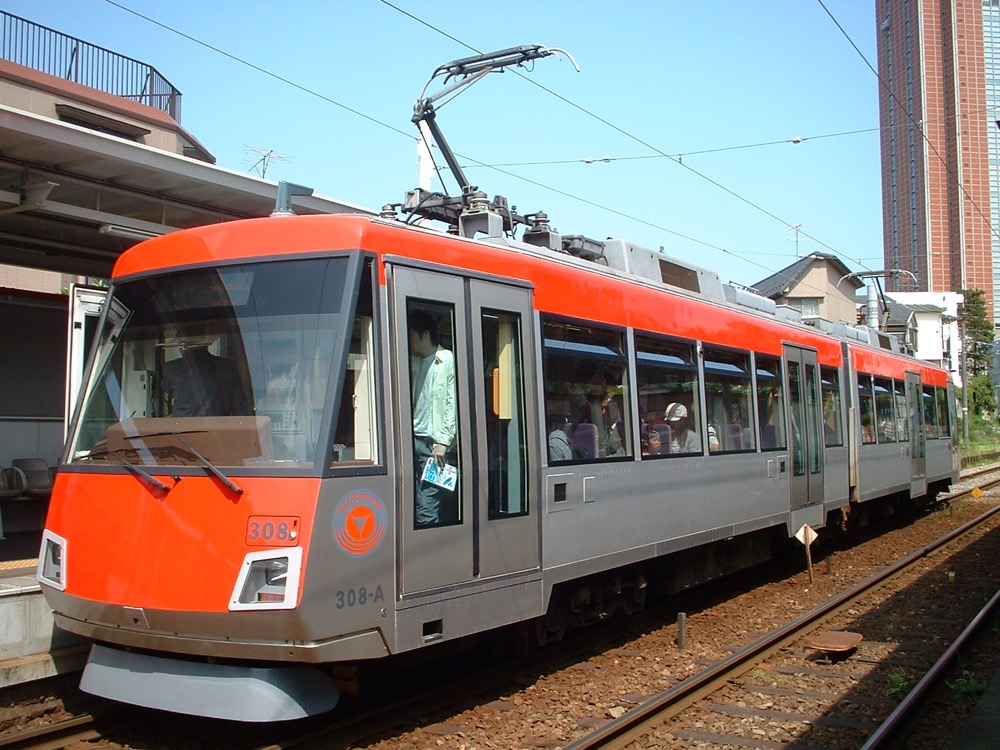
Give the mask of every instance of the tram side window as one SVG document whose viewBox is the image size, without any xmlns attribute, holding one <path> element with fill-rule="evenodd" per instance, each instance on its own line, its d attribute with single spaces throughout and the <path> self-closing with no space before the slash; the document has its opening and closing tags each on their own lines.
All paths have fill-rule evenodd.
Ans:
<svg viewBox="0 0 1000 750">
<path fill-rule="evenodd" d="M 757 401 L 760 426 L 760 443 L 763 450 L 784 450 L 787 446 L 785 427 L 785 411 L 780 358 L 757 354 L 755 355 L 757 383 Z"/>
<path fill-rule="evenodd" d="M 627 366 L 623 332 L 573 322 L 545 320 L 543 324 L 544 354 L 544 387 L 549 463 L 587 462 L 632 455 Z"/>
<path fill-rule="evenodd" d="M 925 434 L 928 439 L 934 439 L 940 436 L 939 427 L 937 423 L 937 412 L 935 387 L 924 385 L 921 391 L 922 405 L 925 427 Z"/>
<path fill-rule="evenodd" d="M 751 376 L 749 353 L 705 347 L 705 386 L 707 402 L 708 437 L 711 444 L 714 435 L 720 446 L 720 450 L 728 452 L 751 451 L 756 450 L 756 441 L 752 426 L 751 387 Z"/>
<path fill-rule="evenodd" d="M 843 445 L 842 416 L 838 371 L 831 367 L 821 367 L 821 383 L 824 420 L 824 442 L 827 447 L 839 446 Z"/>
<path fill-rule="evenodd" d="M 897 437 L 894 398 L 891 380 L 886 378 L 874 378 L 874 390 L 875 396 L 877 440 L 880 444 L 897 442 Z"/>
<path fill-rule="evenodd" d="M 455 312 L 452 304 L 407 299 L 407 316 L 410 360 L 408 390 L 411 396 L 411 413 L 413 422 L 414 478 L 414 524 L 416 529 L 461 524 L 461 479 L 458 475 L 460 442 L 455 350 Z"/>
<path fill-rule="evenodd" d="M 483 310 L 481 322 L 485 376 L 484 383 L 483 403 L 487 405 L 486 412 L 488 471 L 488 511 L 490 520 L 522 516 L 528 514 L 526 435 L 520 315 L 491 310 Z"/>
<path fill-rule="evenodd" d="M 700 393 L 696 352 L 694 342 L 676 341 L 636 334 L 637 387 L 641 433 L 643 437 L 643 459 L 674 454 L 702 452 L 700 437 Z M 680 417 L 681 409 L 682 405 L 685 417 Z M 678 417 L 672 421 L 667 421 L 672 417 Z"/>
<path fill-rule="evenodd" d="M 123 381 L 125 357 L 115 356 L 118 346 L 124 343 L 121 337 L 122 328 L 129 319 L 131 312 L 114 297 L 110 297 L 103 327 L 100 333 L 93 371 L 87 384 L 84 415 L 76 425 L 76 434 L 71 437 L 72 450 L 69 460 L 75 460 L 79 456 L 89 457 L 90 451 L 103 437 L 109 427 L 117 422 L 121 413 L 126 413 L 135 409 L 124 400 Z M 153 351 L 152 343 L 146 340 L 134 346 L 140 351 Z"/>
<path fill-rule="evenodd" d="M 861 443 L 870 444 L 876 443 L 876 416 L 875 401 L 873 393 L 873 380 L 871 375 L 858 373 L 858 405 L 861 428 Z"/>
<path fill-rule="evenodd" d="M 809 474 L 817 474 L 822 472 L 822 443 L 820 435 L 822 427 L 819 423 L 818 415 L 822 405 L 818 400 L 821 396 L 821 387 L 817 380 L 819 375 L 817 366 L 809 363 L 803 365 L 805 379 L 804 388 L 806 412 L 806 425 L 809 437 L 808 448 Z"/>
<path fill-rule="evenodd" d="M 937 421 L 939 432 L 939 437 L 948 439 L 951 435 L 951 425 L 949 417 L 948 398 L 948 392 L 947 388 L 939 388 L 936 388 L 936 398 L 938 417 Z"/>
<path fill-rule="evenodd" d="M 895 431 L 898 442 L 909 442 L 909 431 L 907 423 L 907 417 L 909 413 L 907 406 L 907 401 L 905 391 L 905 382 L 901 380 L 893 380 L 896 421 L 895 424 Z"/>
<path fill-rule="evenodd" d="M 363 273 L 343 378 L 343 384 L 338 412 L 335 416 L 336 425 L 331 466 L 376 464 L 380 462 L 378 398 L 376 367 L 376 348 L 372 299 L 372 286 L 371 263 L 368 262 Z"/>
</svg>

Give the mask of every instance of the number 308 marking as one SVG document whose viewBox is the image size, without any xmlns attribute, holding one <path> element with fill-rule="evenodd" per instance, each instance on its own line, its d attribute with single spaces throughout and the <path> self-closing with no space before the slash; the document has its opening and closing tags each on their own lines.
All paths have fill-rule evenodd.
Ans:
<svg viewBox="0 0 1000 750">
<path fill-rule="evenodd" d="M 297 545 L 299 537 L 299 517 L 285 516 L 251 516 L 248 521 L 245 541 L 247 545 L 279 547 Z"/>
<path fill-rule="evenodd" d="M 351 608 L 357 606 L 363 606 L 370 603 L 375 603 L 384 601 L 384 595 L 380 584 L 372 591 L 363 586 L 356 589 L 352 588 L 345 591 L 341 590 L 336 592 L 336 609 Z"/>
</svg>

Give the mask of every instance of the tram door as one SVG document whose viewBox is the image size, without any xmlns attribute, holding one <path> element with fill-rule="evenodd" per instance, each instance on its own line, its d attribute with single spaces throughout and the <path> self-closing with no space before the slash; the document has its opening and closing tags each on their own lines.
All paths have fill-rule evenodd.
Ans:
<svg viewBox="0 0 1000 750">
<path fill-rule="evenodd" d="M 911 454 L 911 484 L 910 493 L 911 497 L 918 497 L 926 494 L 927 489 L 926 476 L 926 438 L 921 385 L 919 373 L 911 372 L 905 372 L 905 389 L 907 408 L 907 428 L 909 432 L 909 442 Z"/>
<path fill-rule="evenodd" d="M 389 265 L 392 294 L 393 356 L 397 369 L 399 500 L 397 508 L 400 549 L 400 590 L 404 596 L 436 588 L 471 583 L 488 578 L 537 569 L 540 563 L 540 542 L 537 510 L 528 502 L 538 469 L 537 425 L 529 405 L 537 403 L 533 384 L 524 374 L 533 371 L 534 346 L 531 339 L 531 289 L 406 267 L 398 263 Z"/>
<path fill-rule="evenodd" d="M 790 508 L 795 509 L 823 502 L 823 446 L 823 422 L 820 374 L 815 351 L 786 345 L 784 351 L 786 378 L 785 386 L 789 401 L 791 449 Z"/>
<path fill-rule="evenodd" d="M 73 415 L 91 345 L 94 340 L 101 309 L 107 295 L 107 290 L 74 284 L 69 288 L 70 308 L 68 320 L 66 378 L 64 420 L 64 436 L 68 430 L 69 422 Z"/>
</svg>

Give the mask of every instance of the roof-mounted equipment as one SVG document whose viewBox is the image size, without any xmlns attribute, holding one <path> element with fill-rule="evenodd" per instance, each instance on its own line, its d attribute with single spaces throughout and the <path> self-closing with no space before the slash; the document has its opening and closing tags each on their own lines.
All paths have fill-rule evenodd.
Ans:
<svg viewBox="0 0 1000 750">
<path fill-rule="evenodd" d="M 548 215 L 540 211 L 534 214 L 528 214 L 524 217 L 527 221 L 529 226 L 522 235 L 522 241 L 529 244 L 554 250 L 564 252 L 561 235 L 550 225 Z"/>
<path fill-rule="evenodd" d="M 562 49 L 540 45 L 524 45 L 494 52 L 477 55 L 449 62 L 438 67 L 425 85 L 423 95 L 435 79 L 442 78 L 443 88 L 430 96 L 422 95 L 415 104 L 412 120 L 418 127 L 422 138 L 430 137 L 439 148 L 460 189 L 460 197 L 452 197 L 418 188 L 408 193 L 404 205 L 404 210 L 423 217 L 441 221 L 458 228 L 460 234 L 471 237 L 480 231 L 494 237 L 513 229 L 516 224 L 530 225 L 530 221 L 511 210 L 503 197 L 497 195 L 493 201 L 487 201 L 476 185 L 471 185 L 437 123 L 435 103 L 480 80 L 491 72 L 502 72 L 509 66 L 522 66 L 531 61 L 554 55 L 565 54 L 578 72 L 579 68 L 569 53 Z M 464 221 L 465 214 L 474 214 Z"/>
</svg>

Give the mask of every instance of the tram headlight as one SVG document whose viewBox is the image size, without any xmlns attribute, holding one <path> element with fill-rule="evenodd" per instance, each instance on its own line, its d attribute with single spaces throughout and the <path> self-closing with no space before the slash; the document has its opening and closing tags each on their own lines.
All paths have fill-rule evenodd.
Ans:
<svg viewBox="0 0 1000 750">
<path fill-rule="evenodd" d="M 59 590 L 65 590 L 66 584 L 66 575 L 65 564 L 67 543 L 65 539 L 45 529 L 43 534 L 36 580 Z"/>
<path fill-rule="evenodd" d="M 295 608 L 297 601 L 301 567 L 302 551 L 300 547 L 276 549 L 248 553 L 244 558 L 229 606 L 230 610 L 286 609 Z"/>
<path fill-rule="evenodd" d="M 264 567 L 264 578 L 266 586 L 279 586 L 284 588 L 287 577 L 288 567 L 288 563 L 287 558 L 278 558 L 273 560 L 263 561 L 256 564 Z"/>
</svg>

